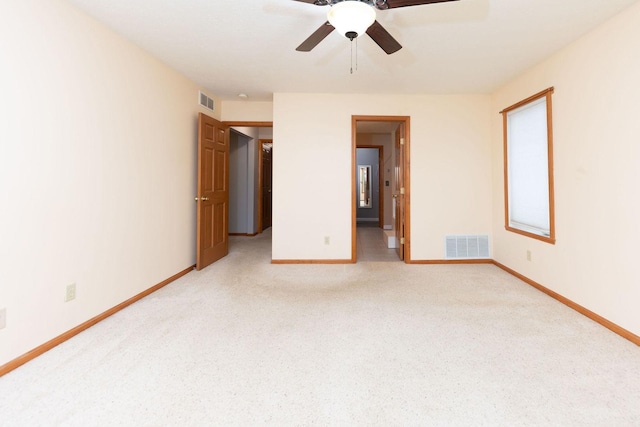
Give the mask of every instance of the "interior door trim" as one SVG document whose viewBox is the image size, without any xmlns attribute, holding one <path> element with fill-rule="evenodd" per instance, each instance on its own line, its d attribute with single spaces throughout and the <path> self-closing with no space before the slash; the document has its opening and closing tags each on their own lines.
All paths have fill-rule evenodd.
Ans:
<svg viewBox="0 0 640 427">
<path fill-rule="evenodd" d="M 223 121 L 224 124 L 230 127 L 273 127 L 273 122 L 263 121 L 265 122 L 257 121 Z"/>
</svg>

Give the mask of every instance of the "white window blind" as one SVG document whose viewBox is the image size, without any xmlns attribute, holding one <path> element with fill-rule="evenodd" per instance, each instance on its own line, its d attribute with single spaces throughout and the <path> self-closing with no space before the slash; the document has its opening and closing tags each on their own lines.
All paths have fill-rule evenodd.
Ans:
<svg viewBox="0 0 640 427">
<path fill-rule="evenodd" d="M 549 199 L 549 161 L 548 150 L 547 111 L 546 98 L 543 97 L 512 111 L 507 114 L 508 168 L 509 212 L 509 222 L 512 227 L 548 236 L 550 232 Z"/>
</svg>

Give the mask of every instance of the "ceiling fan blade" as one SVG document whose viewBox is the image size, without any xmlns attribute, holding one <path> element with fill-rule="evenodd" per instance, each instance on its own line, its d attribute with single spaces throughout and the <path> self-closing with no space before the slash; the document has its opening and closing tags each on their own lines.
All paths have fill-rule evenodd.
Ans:
<svg viewBox="0 0 640 427">
<path fill-rule="evenodd" d="M 381 24 L 376 20 L 367 30 L 367 34 L 388 54 L 394 53 L 401 49 L 402 47 Z"/>
<path fill-rule="evenodd" d="M 305 52 L 309 52 L 314 48 L 335 29 L 328 21 L 322 25 L 310 36 L 299 46 L 295 49 L 298 51 Z"/>
<path fill-rule="evenodd" d="M 401 7 L 414 6 L 430 4 L 437 3 L 455 1 L 459 0 L 387 0 L 388 8 L 397 8 Z M 302 1 L 304 0 L 297 0 Z"/>
</svg>

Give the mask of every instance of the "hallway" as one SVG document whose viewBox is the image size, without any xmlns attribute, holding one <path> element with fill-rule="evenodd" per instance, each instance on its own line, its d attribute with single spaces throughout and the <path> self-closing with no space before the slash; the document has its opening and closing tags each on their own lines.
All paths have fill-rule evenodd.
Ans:
<svg viewBox="0 0 640 427">
<path fill-rule="evenodd" d="M 358 223 L 356 232 L 357 242 L 357 262 L 399 262 L 400 260 L 395 249 L 388 249 L 384 241 L 384 230 L 378 227 L 377 223 Z"/>
</svg>

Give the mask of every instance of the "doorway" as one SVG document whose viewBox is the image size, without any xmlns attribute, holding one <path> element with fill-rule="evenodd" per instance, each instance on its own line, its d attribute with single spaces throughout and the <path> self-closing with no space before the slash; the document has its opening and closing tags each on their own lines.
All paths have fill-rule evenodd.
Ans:
<svg viewBox="0 0 640 427">
<path fill-rule="evenodd" d="M 251 133 L 242 128 L 247 134 L 238 131 L 239 128 L 230 128 L 230 148 L 229 203 L 229 235 L 236 236 L 243 236 L 254 235 L 256 231 L 256 222 L 254 214 L 255 208 L 255 195 L 254 173 L 255 142 Z"/>
<path fill-rule="evenodd" d="M 409 166 L 409 136 L 410 116 L 352 116 L 352 197 L 354 201 L 352 211 L 352 261 L 364 260 L 375 261 L 401 260 L 410 263 L 410 217 L 408 209 L 410 197 Z M 374 188 L 378 187 L 379 201 L 377 207 L 378 213 L 373 213 L 373 199 L 371 208 L 359 208 L 360 199 L 364 200 L 363 204 L 368 205 L 366 183 L 363 194 L 361 182 L 369 175 L 369 184 L 373 195 Z M 372 161 L 359 159 L 360 150 L 366 148 L 375 148 L 379 155 L 377 177 L 372 168 L 367 168 Z M 376 245 L 377 249 L 367 251 L 368 245 Z M 365 209 L 369 210 L 369 215 L 364 214 Z M 379 246 L 384 238 L 384 247 Z M 377 236 L 377 241 L 371 236 Z"/>
<path fill-rule="evenodd" d="M 259 156 L 259 170 L 258 174 L 259 178 L 259 197 L 258 195 L 259 204 L 258 208 L 259 218 L 258 233 L 261 233 L 272 226 L 272 170 L 273 148 L 273 139 L 261 139 L 259 142 L 260 149 Z"/>
<path fill-rule="evenodd" d="M 235 189 L 247 188 L 240 196 L 243 205 L 232 211 L 234 217 L 229 221 L 244 225 L 243 228 L 232 229 L 231 235 L 240 236 L 255 236 L 263 231 L 262 221 L 265 219 L 262 210 L 264 202 L 262 198 L 262 152 L 263 142 L 273 144 L 273 122 L 227 121 L 223 123 L 232 130 L 232 134 L 237 135 L 237 146 L 243 149 L 234 165 L 230 178 L 230 186 Z"/>
</svg>

